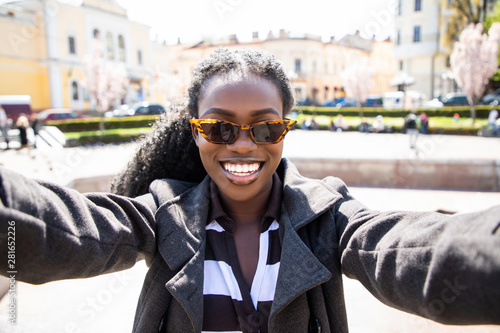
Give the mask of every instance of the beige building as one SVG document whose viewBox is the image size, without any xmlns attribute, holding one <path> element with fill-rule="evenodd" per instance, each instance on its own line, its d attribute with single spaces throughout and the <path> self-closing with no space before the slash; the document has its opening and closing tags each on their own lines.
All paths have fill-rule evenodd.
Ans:
<svg viewBox="0 0 500 333">
<path fill-rule="evenodd" d="M 440 42 L 440 38 L 443 31 L 447 30 L 448 19 L 451 14 L 447 1 L 437 0 L 400 0 L 395 20 L 396 30 L 396 37 L 394 51 L 394 57 L 398 62 L 399 75 L 413 78 L 414 82 L 408 89 L 414 90 L 424 93 L 426 97 L 430 99 L 439 96 L 443 96 L 450 92 L 456 91 L 457 87 L 454 81 L 449 62 L 451 50 L 442 46 Z"/>
<path fill-rule="evenodd" d="M 91 53 L 94 39 L 98 38 L 104 45 L 104 55 L 108 63 L 124 66 L 131 82 L 123 102 L 160 99 L 162 94 L 157 92 L 155 73 L 166 70 L 160 61 L 153 65 L 155 52 L 166 52 L 162 45 L 154 45 L 150 40 L 150 26 L 130 21 L 125 10 L 112 0 L 86 0 L 80 1 L 32 0 L 12 2 L 0 5 L 0 77 L 0 95 L 31 95 L 32 109 L 37 110 L 52 107 L 67 107 L 79 110 L 93 108 L 93 103 L 84 87 L 85 80 L 84 75 L 85 62 Z"/>
<path fill-rule="evenodd" d="M 193 45 L 179 44 L 168 46 L 167 52 L 169 73 L 177 85 L 177 91 L 184 92 L 191 76 L 192 71 L 198 62 L 210 54 L 216 47 L 227 47 L 232 49 L 247 48 L 266 50 L 277 56 L 282 62 L 294 88 L 297 101 L 303 101 L 308 100 L 320 105 L 332 100 L 343 96 L 343 86 L 341 74 L 348 67 L 354 65 L 364 58 L 368 58 L 376 73 L 371 93 L 377 94 L 393 90 L 389 83 L 394 74 L 396 63 L 392 57 L 392 44 L 389 40 L 381 42 L 361 38 L 358 34 L 347 36 L 337 42 L 333 37 L 327 42 L 323 42 L 319 36 L 305 34 L 300 36 L 293 35 L 282 29 L 277 37 L 270 32 L 263 40 L 255 32 L 251 41 L 239 42 L 235 36 L 230 36 L 227 41 L 215 43 L 201 42 Z"/>
</svg>

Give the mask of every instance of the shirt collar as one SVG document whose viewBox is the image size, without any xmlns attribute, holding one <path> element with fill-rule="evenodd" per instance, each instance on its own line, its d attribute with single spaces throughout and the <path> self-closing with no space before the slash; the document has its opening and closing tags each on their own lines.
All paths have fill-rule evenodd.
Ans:
<svg viewBox="0 0 500 333">
<path fill-rule="evenodd" d="M 265 231 L 269 228 L 273 221 L 279 221 L 282 200 L 283 196 L 282 189 L 282 183 L 276 172 L 272 176 L 273 183 L 268 206 L 261 222 L 261 232 Z M 209 212 L 207 223 L 210 223 L 215 220 L 228 232 L 234 232 L 234 222 L 223 210 L 219 197 L 219 191 L 215 183 L 211 180 L 210 187 L 210 198 L 211 202 L 210 207 L 210 214 Z"/>
</svg>

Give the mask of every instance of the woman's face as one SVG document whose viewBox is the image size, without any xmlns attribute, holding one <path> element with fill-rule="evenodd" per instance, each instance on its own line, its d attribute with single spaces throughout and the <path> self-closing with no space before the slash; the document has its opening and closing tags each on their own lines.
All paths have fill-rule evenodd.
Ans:
<svg viewBox="0 0 500 333">
<path fill-rule="evenodd" d="M 193 134 L 199 149 L 202 162 L 208 174 L 218 187 L 223 199 L 241 202 L 250 200 L 271 190 L 272 184 L 272 176 L 280 162 L 283 148 L 283 141 L 276 144 L 259 144 L 254 143 L 248 130 L 241 130 L 236 141 L 231 144 L 216 144 L 208 142 L 197 130 L 193 130 Z M 208 119 L 223 120 L 242 125 L 251 125 L 259 122 L 273 120 L 281 120 L 283 116 L 282 100 L 275 85 L 269 80 L 254 76 L 247 77 L 240 80 L 229 80 L 220 75 L 205 83 L 202 96 L 199 102 L 198 117 L 202 119 Z"/>
</svg>

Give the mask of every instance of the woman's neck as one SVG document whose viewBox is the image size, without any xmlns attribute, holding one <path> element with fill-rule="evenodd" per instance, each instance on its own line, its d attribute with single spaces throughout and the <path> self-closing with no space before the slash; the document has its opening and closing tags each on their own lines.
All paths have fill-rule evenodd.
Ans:
<svg viewBox="0 0 500 333">
<path fill-rule="evenodd" d="M 272 188 L 273 182 L 271 178 L 267 187 L 256 196 L 249 200 L 243 201 L 238 201 L 232 200 L 221 195 L 221 203 L 225 212 L 235 223 L 236 227 L 251 224 L 259 225 L 267 209 Z"/>
</svg>

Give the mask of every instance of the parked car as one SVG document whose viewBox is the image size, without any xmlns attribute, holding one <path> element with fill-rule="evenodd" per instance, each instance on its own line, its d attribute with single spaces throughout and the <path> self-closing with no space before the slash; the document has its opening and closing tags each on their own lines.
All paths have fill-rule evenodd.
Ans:
<svg viewBox="0 0 500 333">
<path fill-rule="evenodd" d="M 47 121 L 62 120 L 81 118 L 84 117 L 75 112 L 71 109 L 66 109 L 63 108 L 59 109 L 47 109 L 40 112 L 37 116 L 37 120 L 41 123 L 46 123 Z"/>
<path fill-rule="evenodd" d="M 383 105 L 383 100 L 381 97 L 377 97 L 373 96 L 375 97 L 368 97 L 364 103 L 363 104 L 364 107 L 382 107 Z"/>
<path fill-rule="evenodd" d="M 122 105 L 112 111 L 108 111 L 104 114 L 106 118 L 117 117 L 131 116 L 134 115 L 134 111 L 129 104 L 125 104 L 123 105 Z"/>
<path fill-rule="evenodd" d="M 133 110 L 133 115 L 137 116 L 146 115 L 158 115 L 162 114 L 165 110 L 163 106 L 159 104 L 151 104 L 144 102 L 145 103 L 135 104 L 137 105 L 132 105 L 131 109 Z"/>
<path fill-rule="evenodd" d="M 437 98 L 434 98 L 430 100 L 423 103 L 422 106 L 422 107 L 426 108 L 430 108 L 439 109 L 443 107 L 444 103 Z"/>
<path fill-rule="evenodd" d="M 446 97 L 442 100 L 444 106 L 466 106 L 470 105 L 465 94 L 461 93 L 450 93 L 446 95 Z"/>
<path fill-rule="evenodd" d="M 479 104 L 488 105 L 493 102 L 496 101 L 499 105 L 500 103 L 500 89 L 498 89 L 492 93 L 488 94 L 483 97 L 479 103 Z"/>
<path fill-rule="evenodd" d="M 308 98 L 301 100 L 296 103 L 297 106 L 313 106 L 313 102 Z"/>
<path fill-rule="evenodd" d="M 356 107 L 357 105 L 357 103 L 355 99 L 349 98 L 343 98 L 338 100 L 336 105 L 334 105 L 338 108 L 347 107 Z"/>
<path fill-rule="evenodd" d="M 150 104 L 146 102 L 129 105 L 125 104 L 112 111 L 105 112 L 105 117 L 109 118 L 110 117 L 118 117 L 133 116 L 154 115 L 158 115 L 162 114 L 165 110 L 163 106 L 159 104 Z"/>
<path fill-rule="evenodd" d="M 31 106 L 31 97 L 28 95 L 0 95 L 0 106 L 5 110 L 7 117 L 13 119 L 11 120 L 15 122 L 19 116 L 19 115 L 24 114 L 30 117 L 32 113 Z"/>
</svg>

